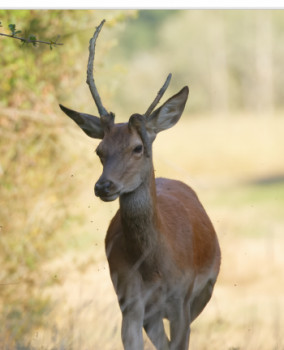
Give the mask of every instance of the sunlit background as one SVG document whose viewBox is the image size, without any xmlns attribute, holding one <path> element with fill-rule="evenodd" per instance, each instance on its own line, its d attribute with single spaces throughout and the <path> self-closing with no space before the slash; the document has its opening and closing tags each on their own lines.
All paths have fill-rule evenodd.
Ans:
<svg viewBox="0 0 284 350">
<path fill-rule="evenodd" d="M 191 350 L 284 350 L 284 136 L 284 12 L 265 10 L 150 10 L 146 11 L 130 10 L 0 10 L 0 33 L 10 34 L 9 24 L 16 24 L 21 36 L 35 35 L 39 40 L 58 40 L 63 46 L 50 47 L 44 44 L 28 45 L 12 38 L 0 36 L 0 261 L 0 349 L 121 350 L 120 329 L 121 316 L 109 275 L 104 249 L 104 237 L 109 222 L 118 207 L 118 203 L 103 203 L 93 195 L 93 187 L 101 172 L 101 166 L 94 152 L 98 141 L 88 138 L 58 107 L 59 102 L 73 109 L 92 114 L 97 112 L 86 82 L 86 73 L 89 40 L 103 18 L 107 21 L 97 41 L 94 75 L 105 107 L 116 113 L 116 121 L 127 121 L 131 114 L 145 112 L 170 72 L 174 75 L 164 100 L 186 85 L 190 87 L 190 97 L 180 122 L 173 128 L 160 134 L 154 144 L 154 160 L 156 175 L 180 179 L 196 190 L 218 233 L 222 251 L 222 267 L 212 300 L 192 326 Z M 154 349 L 145 335 L 145 349 Z"/>
</svg>

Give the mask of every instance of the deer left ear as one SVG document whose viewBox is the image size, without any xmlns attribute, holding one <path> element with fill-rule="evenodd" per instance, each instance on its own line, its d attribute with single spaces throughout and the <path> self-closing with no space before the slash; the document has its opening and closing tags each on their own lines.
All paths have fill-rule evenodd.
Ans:
<svg viewBox="0 0 284 350">
<path fill-rule="evenodd" d="M 185 107 L 189 92 L 189 88 L 186 86 L 179 92 L 173 96 L 169 99 L 160 107 L 156 110 L 147 118 L 146 123 L 146 127 L 149 132 L 153 132 L 156 134 L 159 132 L 170 128 L 176 124 L 180 118 Z"/>
</svg>

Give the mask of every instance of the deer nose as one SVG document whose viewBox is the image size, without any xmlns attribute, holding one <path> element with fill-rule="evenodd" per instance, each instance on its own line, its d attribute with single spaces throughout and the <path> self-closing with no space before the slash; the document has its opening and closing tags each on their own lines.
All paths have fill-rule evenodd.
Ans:
<svg viewBox="0 0 284 350">
<path fill-rule="evenodd" d="M 95 195 L 99 197 L 103 196 L 107 196 L 110 193 L 111 187 L 114 184 L 111 181 L 107 180 L 103 181 L 98 181 L 95 185 Z"/>
</svg>

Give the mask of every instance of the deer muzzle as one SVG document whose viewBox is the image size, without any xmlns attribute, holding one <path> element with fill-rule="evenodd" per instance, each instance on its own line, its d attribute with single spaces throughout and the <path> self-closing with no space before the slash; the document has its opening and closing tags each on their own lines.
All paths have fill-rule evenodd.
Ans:
<svg viewBox="0 0 284 350">
<path fill-rule="evenodd" d="M 100 198 L 101 200 L 106 201 L 112 201 L 116 199 L 119 195 L 119 190 L 118 192 L 117 187 L 112 181 L 105 179 L 99 179 L 95 185 L 94 191 L 96 196 Z"/>
</svg>

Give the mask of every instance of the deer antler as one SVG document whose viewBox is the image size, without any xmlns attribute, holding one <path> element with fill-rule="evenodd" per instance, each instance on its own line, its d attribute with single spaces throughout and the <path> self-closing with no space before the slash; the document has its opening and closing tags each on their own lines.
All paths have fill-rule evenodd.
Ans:
<svg viewBox="0 0 284 350">
<path fill-rule="evenodd" d="M 167 78 L 164 84 L 160 90 L 159 91 L 155 99 L 147 110 L 145 114 L 144 115 L 146 118 L 149 117 L 149 116 L 159 102 L 166 90 L 170 82 L 172 75 L 171 73 L 170 73 Z"/>
<path fill-rule="evenodd" d="M 105 21 L 104 19 L 96 29 L 93 36 L 90 40 L 89 47 L 89 56 L 87 70 L 87 79 L 86 81 L 89 86 L 92 95 L 97 107 L 100 117 L 106 117 L 112 115 L 112 113 L 108 113 L 107 111 L 102 104 L 101 99 L 97 90 L 93 76 L 93 66 L 95 54 L 95 47 L 97 38 Z"/>
</svg>

